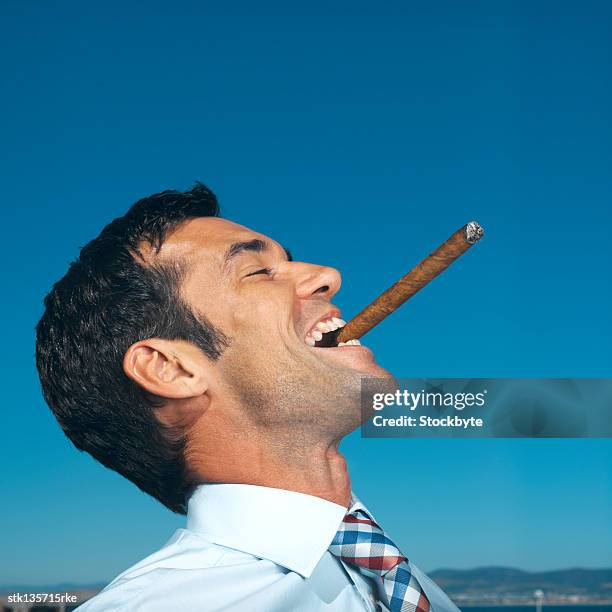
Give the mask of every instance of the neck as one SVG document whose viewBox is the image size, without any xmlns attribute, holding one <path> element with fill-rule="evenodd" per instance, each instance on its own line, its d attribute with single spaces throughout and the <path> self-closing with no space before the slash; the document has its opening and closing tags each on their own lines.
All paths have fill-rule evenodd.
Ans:
<svg viewBox="0 0 612 612">
<path fill-rule="evenodd" d="M 350 480 L 345 459 L 337 448 L 337 441 L 306 446 L 295 441 L 284 443 L 275 440 L 269 441 L 258 439 L 256 443 L 242 444 L 237 448 L 233 445 L 219 453 L 211 453 L 201 459 L 202 471 L 194 470 L 202 475 L 205 482 L 215 482 L 251 484 L 276 488 L 312 495 L 346 507 L 350 505 L 351 491 Z"/>
</svg>

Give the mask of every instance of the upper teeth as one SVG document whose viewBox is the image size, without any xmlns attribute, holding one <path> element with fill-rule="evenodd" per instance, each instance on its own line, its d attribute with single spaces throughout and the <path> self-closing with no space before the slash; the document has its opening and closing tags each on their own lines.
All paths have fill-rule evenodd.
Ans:
<svg viewBox="0 0 612 612">
<path fill-rule="evenodd" d="M 328 333 L 346 325 L 345 321 L 336 317 L 331 317 L 329 318 L 318 322 L 311 331 L 309 331 L 305 338 L 305 343 L 310 346 L 315 346 L 316 342 L 321 340 L 323 333 Z"/>
</svg>

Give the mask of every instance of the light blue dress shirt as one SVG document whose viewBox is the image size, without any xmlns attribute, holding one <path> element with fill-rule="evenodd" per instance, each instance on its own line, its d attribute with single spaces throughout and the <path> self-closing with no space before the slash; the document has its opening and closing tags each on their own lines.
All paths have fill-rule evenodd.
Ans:
<svg viewBox="0 0 612 612">
<path fill-rule="evenodd" d="M 231 484 L 208 484 L 197 487 L 189 500 L 186 529 L 179 529 L 161 549 L 119 575 L 101 592 L 78 608 L 78 612 L 120 611 L 125 612 L 209 612 L 222 611 L 267 612 L 387 612 L 386 597 L 380 578 L 364 570 L 343 562 L 329 552 L 328 548 L 347 509 L 340 505 L 306 494 L 259 486 Z M 433 581 L 411 563 L 412 569 L 430 601 L 432 612 L 459 612 L 457 608 Z M 351 510 L 365 507 L 354 495 Z"/>
</svg>

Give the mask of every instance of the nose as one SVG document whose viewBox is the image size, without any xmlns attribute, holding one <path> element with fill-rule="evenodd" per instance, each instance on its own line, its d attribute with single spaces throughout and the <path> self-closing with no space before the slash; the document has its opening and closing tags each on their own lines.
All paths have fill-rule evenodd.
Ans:
<svg viewBox="0 0 612 612">
<path fill-rule="evenodd" d="M 325 299 L 331 299 L 337 292 L 341 285 L 341 276 L 338 270 L 331 267 L 321 266 L 299 262 L 292 262 L 293 270 L 295 274 L 296 282 L 296 292 L 298 297 L 302 299 L 306 299 L 316 295 Z"/>
</svg>

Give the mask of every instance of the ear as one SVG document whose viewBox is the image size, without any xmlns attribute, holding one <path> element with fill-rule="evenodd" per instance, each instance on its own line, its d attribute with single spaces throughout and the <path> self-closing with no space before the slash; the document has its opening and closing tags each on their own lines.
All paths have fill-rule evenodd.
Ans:
<svg viewBox="0 0 612 612">
<path fill-rule="evenodd" d="M 152 338 L 133 343 L 126 352 L 123 361 L 123 369 L 126 375 L 144 389 L 152 394 L 166 398 L 174 398 L 178 399 L 195 397 L 203 395 L 208 390 L 211 375 L 209 362 L 199 349 L 191 343 L 180 340 L 168 340 L 157 338 Z"/>
</svg>

